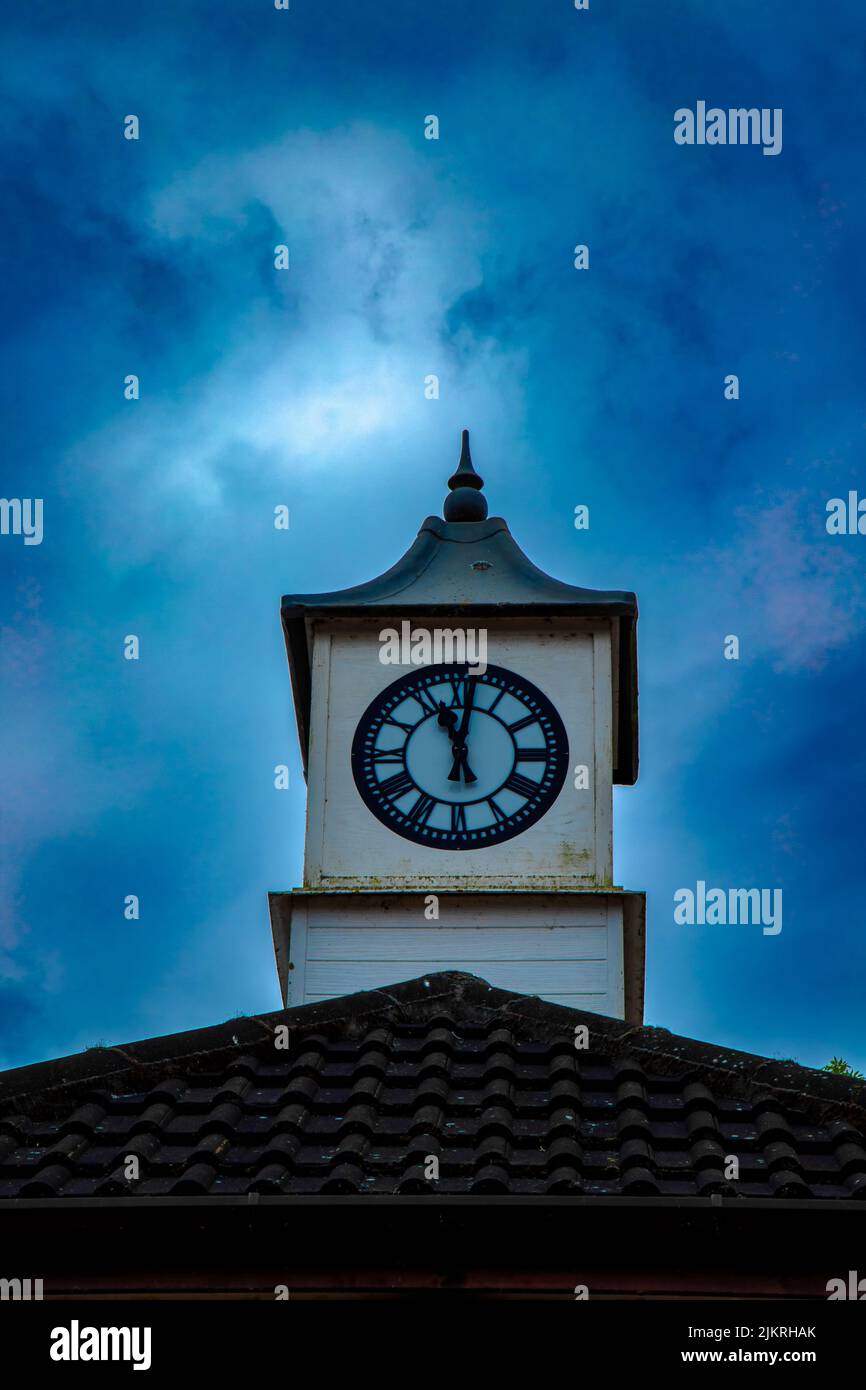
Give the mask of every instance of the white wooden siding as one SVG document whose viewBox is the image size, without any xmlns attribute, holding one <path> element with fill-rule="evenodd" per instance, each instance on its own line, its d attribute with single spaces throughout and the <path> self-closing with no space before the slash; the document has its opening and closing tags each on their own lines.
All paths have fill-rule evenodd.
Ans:
<svg viewBox="0 0 866 1390">
<path fill-rule="evenodd" d="M 624 1014 L 622 927 L 622 907 L 617 895 L 597 894 L 443 894 L 439 899 L 439 921 L 424 918 L 425 896 L 417 894 L 293 894 L 289 951 L 293 968 L 288 974 L 289 1004 L 300 1004 L 389 985 L 430 973 L 454 969 L 482 978 L 494 986 L 618 1017 Z"/>
<path fill-rule="evenodd" d="M 327 998 L 372 988 L 444 969 L 459 969 L 484 979 L 500 988 L 546 997 L 553 992 L 561 992 L 570 986 L 570 992 L 598 996 L 606 995 L 607 961 L 590 962 L 508 961 L 486 957 L 482 959 L 461 958 L 393 960 L 388 963 L 383 978 L 383 962 L 327 961 L 307 960 L 307 992 L 309 998 Z M 527 938 L 524 949 L 532 949 Z"/>
<path fill-rule="evenodd" d="M 488 927 L 483 928 L 439 927 L 434 922 L 398 928 L 309 927 L 307 961 L 327 962 L 350 960 L 378 962 L 385 960 L 426 961 L 431 969 L 433 963 L 447 961 L 521 961 L 530 953 L 538 961 L 604 960 L 606 956 L 606 929 L 602 927 Z"/>
</svg>

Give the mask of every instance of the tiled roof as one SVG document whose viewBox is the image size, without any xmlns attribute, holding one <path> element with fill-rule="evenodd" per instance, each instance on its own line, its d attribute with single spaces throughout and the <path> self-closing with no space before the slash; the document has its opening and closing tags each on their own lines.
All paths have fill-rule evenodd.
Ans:
<svg viewBox="0 0 866 1390">
<path fill-rule="evenodd" d="M 473 977 L 447 972 L 375 991 L 118 1048 L 101 1049 L 0 1074 L 0 1198 L 42 1198 L 363 1194 L 495 1194 L 662 1198 L 692 1197 L 849 1199 L 866 1197 L 866 1088 L 862 1083 L 569 1009 L 492 988 Z M 739 1180 L 726 1182 L 723 1163 L 730 1154 L 739 1159 Z M 137 1182 L 123 1176 L 127 1156 L 140 1159 Z M 279 1024 L 289 1027 L 289 1050 L 274 1046 Z M 589 1049 L 575 1048 L 575 1028 L 589 1028 Z M 439 1180 L 424 1177 L 430 1155 L 439 1158 Z"/>
</svg>

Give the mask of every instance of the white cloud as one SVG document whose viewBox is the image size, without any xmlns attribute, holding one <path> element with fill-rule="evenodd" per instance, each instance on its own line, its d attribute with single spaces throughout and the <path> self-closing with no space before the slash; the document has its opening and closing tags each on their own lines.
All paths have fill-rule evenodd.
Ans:
<svg viewBox="0 0 866 1390">
<path fill-rule="evenodd" d="M 77 446 L 67 462 L 67 478 L 98 478 L 90 514 L 97 542 L 122 564 L 140 562 L 161 544 L 175 511 L 228 508 L 226 460 L 233 480 L 244 467 L 273 472 L 276 480 L 326 470 L 330 479 L 364 475 L 371 457 L 405 456 L 406 440 L 416 436 L 426 376 L 439 375 L 448 409 L 471 406 L 473 420 L 501 413 L 501 397 L 507 389 L 513 419 L 520 417 L 526 353 L 483 342 L 461 367 L 444 343 L 443 316 L 453 302 L 480 283 L 487 232 L 484 206 L 473 206 L 430 161 L 429 151 L 373 127 L 354 125 L 327 132 L 302 131 L 247 153 L 208 157 L 153 195 L 149 225 L 158 244 L 187 240 L 206 257 L 231 257 L 239 275 L 216 277 L 217 291 L 225 299 L 222 354 L 209 370 L 182 381 L 183 390 L 157 399 L 143 394 L 140 419 L 130 430 L 129 405 Z M 291 249 L 291 269 L 273 270 L 274 225 Z M 251 243 L 248 223 L 258 215 L 265 229 L 261 246 Z M 135 516 L 122 538 L 104 517 Z M 251 286 L 249 300 L 233 292 L 238 283 Z M 214 304 L 208 305 L 207 332 L 214 331 Z"/>
</svg>

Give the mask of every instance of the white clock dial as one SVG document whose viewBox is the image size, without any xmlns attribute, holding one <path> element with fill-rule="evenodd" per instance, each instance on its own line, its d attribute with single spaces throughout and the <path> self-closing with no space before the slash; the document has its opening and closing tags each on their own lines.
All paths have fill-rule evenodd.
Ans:
<svg viewBox="0 0 866 1390">
<path fill-rule="evenodd" d="M 357 789 L 370 811 L 396 834 L 433 848 L 470 850 L 489 846 L 521 833 L 545 814 L 560 793 L 568 765 L 568 745 L 564 725 L 552 703 L 531 681 L 503 668 L 490 666 L 475 676 L 465 664 L 423 667 L 392 683 L 370 704 L 360 719 L 353 742 L 352 767 Z"/>
</svg>

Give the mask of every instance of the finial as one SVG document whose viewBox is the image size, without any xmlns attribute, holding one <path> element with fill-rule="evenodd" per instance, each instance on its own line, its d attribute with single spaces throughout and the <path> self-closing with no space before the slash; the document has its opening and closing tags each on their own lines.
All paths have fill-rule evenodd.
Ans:
<svg viewBox="0 0 866 1390">
<path fill-rule="evenodd" d="M 477 522 L 486 519 L 488 512 L 487 502 L 481 491 L 485 482 L 476 472 L 473 466 L 470 452 L 468 428 L 462 432 L 462 443 L 460 459 L 456 470 L 448 480 L 449 495 L 445 500 L 443 511 L 445 520 L 449 522 Z"/>
</svg>

